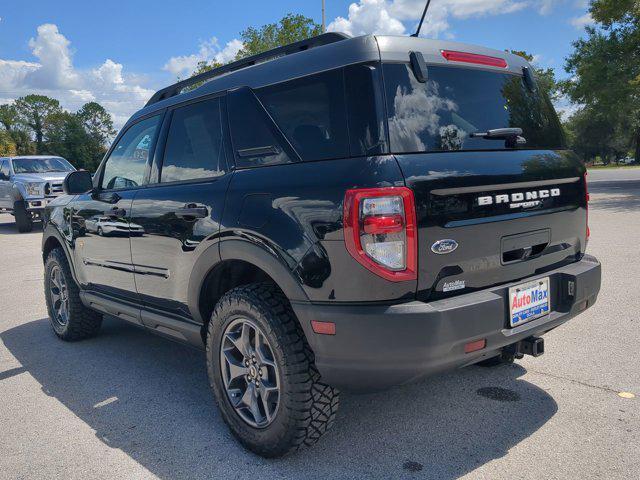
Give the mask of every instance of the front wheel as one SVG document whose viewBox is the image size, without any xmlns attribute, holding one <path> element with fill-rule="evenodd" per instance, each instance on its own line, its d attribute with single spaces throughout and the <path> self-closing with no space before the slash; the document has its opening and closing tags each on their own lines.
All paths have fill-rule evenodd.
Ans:
<svg viewBox="0 0 640 480">
<path fill-rule="evenodd" d="M 69 264 L 65 255 L 61 248 L 55 248 L 49 254 L 45 262 L 45 295 L 50 321 L 55 334 L 60 338 L 67 341 L 75 341 L 91 337 L 97 334 L 101 326 L 102 315 L 84 306 L 80 300 L 79 289 L 72 277 Z"/>
<path fill-rule="evenodd" d="M 339 404 L 339 391 L 322 383 L 314 362 L 313 354 L 305 339 L 304 334 L 287 300 L 277 287 L 271 284 L 251 284 L 231 290 L 217 304 L 208 327 L 207 344 L 207 364 L 210 383 L 224 419 L 233 434 L 246 448 L 263 457 L 277 457 L 303 446 L 313 445 L 332 426 Z"/>
</svg>

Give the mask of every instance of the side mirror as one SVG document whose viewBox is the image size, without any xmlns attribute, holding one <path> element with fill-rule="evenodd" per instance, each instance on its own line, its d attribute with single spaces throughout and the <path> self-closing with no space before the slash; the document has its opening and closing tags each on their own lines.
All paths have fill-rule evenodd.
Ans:
<svg viewBox="0 0 640 480">
<path fill-rule="evenodd" d="M 80 170 L 69 173 L 63 181 L 63 192 L 70 195 L 75 195 L 85 193 L 93 189 L 93 183 L 91 175 L 88 171 L 84 171 Z"/>
</svg>

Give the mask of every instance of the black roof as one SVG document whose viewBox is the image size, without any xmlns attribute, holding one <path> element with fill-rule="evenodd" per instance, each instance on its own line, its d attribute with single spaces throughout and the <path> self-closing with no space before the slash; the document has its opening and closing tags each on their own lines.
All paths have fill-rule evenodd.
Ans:
<svg viewBox="0 0 640 480">
<path fill-rule="evenodd" d="M 145 107 L 132 116 L 130 121 L 180 102 L 241 86 L 256 88 L 352 64 L 373 61 L 409 62 L 409 51 L 421 51 L 427 64 L 449 64 L 441 54 L 441 50 L 452 50 L 492 56 L 507 59 L 508 68 L 463 64 L 464 68 L 479 68 L 516 73 L 522 73 L 522 67 L 529 65 L 522 57 L 502 51 L 461 43 L 403 36 L 377 36 L 371 35 L 352 37 L 338 33 L 327 33 L 316 37 L 272 50 L 228 64 L 196 77 L 190 78 L 160 90 L 153 95 Z M 180 93 L 183 88 L 204 81 L 203 85 L 189 92 Z"/>
</svg>

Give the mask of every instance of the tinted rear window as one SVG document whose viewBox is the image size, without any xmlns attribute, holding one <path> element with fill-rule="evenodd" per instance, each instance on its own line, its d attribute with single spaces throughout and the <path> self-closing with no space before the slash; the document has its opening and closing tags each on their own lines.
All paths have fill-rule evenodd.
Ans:
<svg viewBox="0 0 640 480">
<path fill-rule="evenodd" d="M 391 152 L 404 152 L 505 149 L 505 141 L 469 137 L 471 133 L 481 132 L 496 128 L 517 127 L 522 129 L 527 143 L 517 148 L 536 149 L 564 149 L 564 138 L 558 118 L 549 100 L 529 90 L 525 85 L 521 76 L 510 74 L 452 67 L 428 66 L 429 79 L 426 83 L 418 82 L 407 64 L 386 64 L 383 66 Z"/>
<path fill-rule="evenodd" d="M 167 182 L 180 181 L 218 176 L 224 173 L 224 154 L 222 128 L 219 99 L 213 99 L 177 108 L 173 113 L 167 138 L 161 175 L 161 182 Z"/>
<path fill-rule="evenodd" d="M 334 70 L 259 89 L 255 92 L 267 110 L 303 160 L 316 160 L 345 157 L 349 156 L 349 141 L 347 131 L 347 122 L 345 110 L 343 74 L 342 70 Z"/>
</svg>

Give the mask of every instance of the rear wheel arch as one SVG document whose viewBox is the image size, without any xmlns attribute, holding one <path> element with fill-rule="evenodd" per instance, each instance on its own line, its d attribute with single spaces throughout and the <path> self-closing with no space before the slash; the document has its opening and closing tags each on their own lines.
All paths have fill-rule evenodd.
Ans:
<svg viewBox="0 0 640 480">
<path fill-rule="evenodd" d="M 203 252 L 195 266 L 189 284 L 189 305 L 193 316 L 203 324 L 203 340 L 206 332 L 208 322 L 218 300 L 226 293 L 236 287 L 252 283 L 270 283 L 276 286 L 288 300 L 309 301 L 303 289 L 290 270 L 276 257 L 262 248 L 246 241 L 236 240 L 231 240 L 209 247 L 208 251 Z"/>
</svg>

